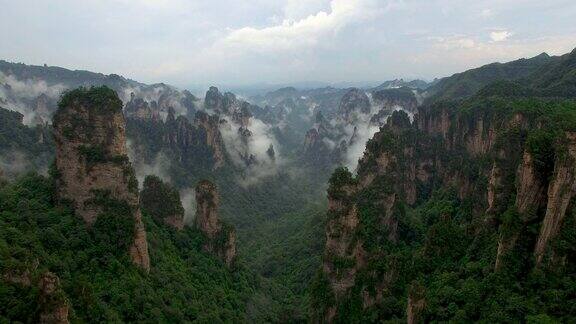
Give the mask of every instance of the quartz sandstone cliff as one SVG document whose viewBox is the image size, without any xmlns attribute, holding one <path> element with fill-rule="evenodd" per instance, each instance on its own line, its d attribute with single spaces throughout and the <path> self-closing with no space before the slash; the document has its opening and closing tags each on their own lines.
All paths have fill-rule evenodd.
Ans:
<svg viewBox="0 0 576 324">
<path fill-rule="evenodd" d="M 567 132 L 545 147 L 554 151 L 554 158 L 547 163 L 551 171 L 543 170 L 541 157 L 535 157 L 526 139 L 530 133 L 545 126 L 536 116 L 527 116 L 521 112 L 509 113 L 489 109 L 464 111 L 452 106 L 434 105 L 420 110 L 412 124 L 404 112 L 395 112 L 381 129 L 368 143 L 363 157 L 360 161 L 356 177 L 328 189 L 329 207 L 326 229 L 326 243 L 322 269 L 336 301 L 322 311 L 324 321 L 334 322 L 338 312 L 335 307 L 353 291 L 361 291 L 364 309 L 377 304 L 395 276 L 394 265 L 389 266 L 387 272 L 376 277 L 371 287 L 358 286 L 357 277 L 362 270 L 364 277 L 372 275 L 363 268 L 373 260 L 378 260 L 382 255 L 371 251 L 361 236 L 365 221 L 360 211 L 359 201 L 379 212 L 375 221 L 384 229 L 378 235 L 393 245 L 399 240 L 398 223 L 403 216 L 400 206 L 415 206 L 420 201 L 427 199 L 433 190 L 454 188 L 459 198 L 473 200 L 472 213 L 484 216 L 482 230 L 501 233 L 494 250 L 496 257 L 493 261 L 496 272 L 505 265 L 505 255 L 514 250 L 518 240 L 525 240 L 528 225 L 538 222 L 539 232 L 533 251 L 536 266 L 555 256 L 551 243 L 560 231 L 576 192 L 576 134 Z M 407 317 L 410 322 L 416 322 L 425 305 L 421 299 L 412 295 L 408 297 Z M 515 226 L 503 222 L 497 216 L 512 208 Z M 373 292 L 367 294 L 367 288 Z"/>
<path fill-rule="evenodd" d="M 232 266 L 236 257 L 236 235 L 234 229 L 221 221 L 219 217 L 219 195 L 216 186 L 209 181 L 203 180 L 198 183 L 195 190 L 196 200 L 196 208 L 195 227 L 204 234 L 206 241 L 203 247 L 205 251 L 209 252 L 214 254 L 223 260 L 228 267 Z"/>
<path fill-rule="evenodd" d="M 86 89 L 81 88 L 70 92 L 63 97 L 53 120 L 56 149 L 57 195 L 60 201 L 70 201 L 77 215 L 81 217 L 88 226 L 92 226 L 104 208 L 98 202 L 99 197 L 103 195 L 128 205 L 134 222 L 134 239 L 129 251 L 132 260 L 135 264 L 148 271 L 150 266 L 145 231 L 139 206 L 138 185 L 131 165 L 127 156 L 124 118 L 122 112 L 122 104 L 115 92 L 107 87 Z"/>
</svg>

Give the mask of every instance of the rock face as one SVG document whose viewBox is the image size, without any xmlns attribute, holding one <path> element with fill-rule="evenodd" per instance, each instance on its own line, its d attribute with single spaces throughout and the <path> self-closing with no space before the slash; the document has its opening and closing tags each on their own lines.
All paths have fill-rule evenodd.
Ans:
<svg viewBox="0 0 576 324">
<path fill-rule="evenodd" d="M 220 220 L 218 211 L 219 205 L 219 195 L 216 186 L 207 180 L 203 180 L 197 184 L 195 192 L 196 196 L 196 209 L 195 227 L 205 235 L 206 241 L 203 248 L 208 252 L 213 253 L 223 260 L 228 267 L 232 266 L 236 257 L 236 246 L 235 242 L 236 238 L 234 229 Z"/>
<path fill-rule="evenodd" d="M 326 232 L 325 255 L 322 266 L 322 269 L 327 276 L 330 287 L 336 298 L 342 298 L 344 295 L 354 284 L 357 271 L 364 265 L 364 255 L 363 242 L 360 240 L 354 240 L 354 234 L 359 224 L 358 213 L 356 206 L 352 203 L 354 195 L 357 189 L 357 185 L 351 175 L 342 169 L 338 169 L 331 178 L 328 193 L 329 204 L 328 207 L 328 221 L 326 227 Z M 335 309 L 331 306 L 326 312 L 325 319 L 329 322 L 333 321 L 335 313 Z"/>
<path fill-rule="evenodd" d="M 60 324 L 69 323 L 68 317 L 69 307 L 68 303 L 61 290 L 59 278 L 54 274 L 50 272 L 46 272 L 41 277 L 39 281 L 39 290 L 40 298 L 39 303 L 40 309 L 39 322 L 46 324 Z"/>
<path fill-rule="evenodd" d="M 421 314 L 424 309 L 426 304 L 425 301 L 425 297 L 424 288 L 419 286 L 412 286 L 408 295 L 407 310 L 406 309 L 407 323 L 410 324 L 414 324 L 423 323 Z"/>
<path fill-rule="evenodd" d="M 226 115 L 234 112 L 239 105 L 240 104 L 237 99 L 235 95 L 229 92 L 222 94 L 217 87 L 210 87 L 205 96 L 204 106 L 208 110 L 210 110 L 218 114 L 222 114 Z"/>
<path fill-rule="evenodd" d="M 354 88 L 348 91 L 342 98 L 338 109 L 338 113 L 340 117 L 344 120 L 348 122 L 353 122 L 357 114 L 366 114 L 370 113 L 371 107 L 370 100 L 364 91 Z"/>
<path fill-rule="evenodd" d="M 156 220 L 165 224 L 177 230 L 182 230 L 184 226 L 184 217 L 185 211 L 182 205 L 178 191 L 174 188 L 156 176 L 147 176 L 144 181 L 143 189 L 140 194 L 140 202 L 142 211 L 150 215 Z"/>
<path fill-rule="evenodd" d="M 131 97 L 130 101 L 126 103 L 125 110 L 125 114 L 127 118 L 131 118 L 147 120 L 156 120 L 156 121 L 160 120 L 160 115 L 158 109 L 153 109 L 148 102 L 140 98 L 136 98 L 135 94 L 131 92 Z"/>
<path fill-rule="evenodd" d="M 386 111 L 394 110 L 394 108 L 401 107 L 405 110 L 413 113 L 417 111 L 418 101 L 412 89 L 408 88 L 399 88 L 395 89 L 385 89 L 376 91 L 372 93 L 372 98 L 375 105 Z"/>
<path fill-rule="evenodd" d="M 212 116 L 200 111 L 196 113 L 194 122 L 197 126 L 204 130 L 206 137 L 206 142 L 213 152 L 213 157 L 215 162 L 214 169 L 217 169 L 223 166 L 225 162 L 225 153 L 224 142 L 221 133 L 219 129 L 220 122 L 220 118 L 217 116 Z"/>
<path fill-rule="evenodd" d="M 534 252 L 536 257 L 537 264 L 541 263 L 548 249 L 550 242 L 558 233 L 565 217 L 567 209 L 576 193 L 576 134 L 566 132 L 563 141 L 566 146 L 567 153 L 556 158 L 554 166 L 553 177 L 548 188 L 547 195 L 547 203 L 545 215 L 540 231 Z"/>
<path fill-rule="evenodd" d="M 456 106 L 438 104 L 421 108 L 412 124 L 405 112 L 395 112 L 367 145 L 355 178 L 347 170 L 337 170 L 333 175 L 328 192 L 329 206 L 322 270 L 335 301 L 324 306 L 321 318 L 328 322 L 338 321 L 340 304 L 358 297 L 363 308 L 373 307 L 383 300 L 382 296 L 389 292 L 398 273 L 394 263 L 386 264 L 378 275 L 368 265 L 376 263 L 385 264 L 387 248 L 407 240 L 399 225 L 406 216 L 404 206 L 415 206 L 421 201 L 427 201 L 434 190 L 453 190 L 459 199 L 471 201 L 471 217 L 478 217 L 480 226 L 473 231 L 500 234 L 492 249 L 497 257 L 493 260 L 495 271 L 514 264 L 504 257 L 513 251 L 525 251 L 532 244 L 535 263 L 527 259 L 525 265 L 534 267 L 544 263 L 561 260 L 567 256 L 556 254 L 553 242 L 561 231 L 576 195 L 576 134 L 569 131 L 557 132 L 545 124 L 549 117 L 544 113 L 537 115 L 522 111 L 510 112 L 502 108 L 461 110 Z M 425 304 L 421 293 L 408 296 L 407 318 L 409 323 L 416 323 Z M 317 133 L 311 133 L 307 143 L 316 141 Z M 535 226 L 539 227 L 537 238 L 533 233 Z"/>
<path fill-rule="evenodd" d="M 134 238 L 130 253 L 133 262 L 145 270 L 149 270 L 149 261 L 146 234 L 139 207 L 138 184 L 126 152 L 125 126 L 121 102 L 114 91 L 105 87 L 86 89 L 81 88 L 68 93 L 62 98 L 59 109 L 55 114 L 53 122 L 56 147 L 57 193 L 59 201 L 70 201 L 78 215 L 90 226 L 96 223 L 99 216 L 108 206 L 102 200 L 112 200 L 129 206 L 130 214 L 123 217 L 131 217 L 134 221 Z"/>
</svg>

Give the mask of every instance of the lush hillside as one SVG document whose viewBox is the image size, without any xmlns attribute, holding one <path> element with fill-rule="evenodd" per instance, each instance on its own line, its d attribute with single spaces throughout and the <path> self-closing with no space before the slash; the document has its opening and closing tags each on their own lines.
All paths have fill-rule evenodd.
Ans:
<svg viewBox="0 0 576 324">
<path fill-rule="evenodd" d="M 329 205 L 323 265 L 312 285 L 314 320 L 343 323 L 356 322 L 406 321 L 410 323 L 454 321 L 459 322 L 570 322 L 575 318 L 576 288 L 576 222 L 574 206 L 576 175 L 576 101 L 562 98 L 542 98 L 547 89 L 531 88 L 517 83 L 499 82 L 479 91 L 478 95 L 459 101 L 445 101 L 421 107 L 413 123 L 402 113 L 395 113 L 368 144 L 356 177 L 344 168 L 332 174 L 328 191 Z M 572 73 L 560 68 L 551 80 Z"/>
<path fill-rule="evenodd" d="M 529 59 L 521 59 L 506 63 L 494 63 L 453 75 L 453 76 L 441 79 L 435 84 L 427 89 L 428 100 L 432 101 L 462 99 L 476 94 L 478 91 L 491 83 L 498 81 L 514 81 L 526 78 L 545 66 L 550 63 L 558 60 L 558 58 L 549 56 L 545 53 Z"/>
<path fill-rule="evenodd" d="M 158 222 L 145 213 L 144 218 L 153 267 L 148 274 L 133 266 L 126 254 L 122 253 L 118 247 L 122 242 L 113 232 L 115 224 L 98 224 L 89 230 L 84 224 L 69 208 L 56 206 L 52 179 L 32 174 L 24 177 L 13 183 L 3 185 L 0 191 L 0 252 L 2 256 L 0 271 L 4 279 L 0 284 L 0 299 L 5 307 L 0 308 L 0 317 L 5 321 L 37 322 L 40 315 L 45 310 L 40 302 L 42 293 L 38 288 L 38 279 L 48 271 L 58 275 L 60 283 L 60 302 L 65 302 L 71 308 L 71 321 L 110 322 L 127 321 L 178 322 L 186 321 L 217 322 L 246 322 L 245 305 L 256 284 L 252 275 L 241 266 L 231 271 L 225 268 L 220 261 L 201 250 L 202 236 L 190 228 L 177 232 L 162 222 Z"/>
<path fill-rule="evenodd" d="M 38 94 L 25 99 L 10 89 L 10 77 L 0 90 L 9 94 L 2 103 L 26 105 L 25 115 L 0 108 L 0 286 L 0 321 L 35 322 L 68 318 L 74 322 L 334 322 L 339 323 L 404 322 L 571 322 L 576 316 L 576 184 L 576 147 L 575 52 L 559 57 L 540 56 L 463 72 L 435 83 L 393 81 L 371 90 L 330 88 L 307 90 L 286 88 L 250 99 L 251 103 L 211 86 L 203 100 L 165 85 L 146 86 L 120 77 L 0 62 L 0 70 L 29 86 L 32 79 L 52 86 L 103 83 L 111 87 L 83 88 L 65 93 L 59 105 Z M 50 116 L 57 108 L 53 125 L 27 123 L 33 115 Z M 55 159 L 50 175 L 22 174 L 25 170 L 43 171 Z M 423 90 L 428 92 L 428 101 L 422 104 Z"/>
</svg>

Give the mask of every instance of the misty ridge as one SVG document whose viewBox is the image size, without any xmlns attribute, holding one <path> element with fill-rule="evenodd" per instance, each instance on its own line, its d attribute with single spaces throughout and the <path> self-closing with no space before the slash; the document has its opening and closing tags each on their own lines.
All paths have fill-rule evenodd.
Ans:
<svg viewBox="0 0 576 324">
<path fill-rule="evenodd" d="M 330 88 L 296 90 L 290 87 L 246 98 L 229 93 L 216 93 L 223 106 L 206 105 L 204 98 L 165 84 L 146 85 L 115 75 L 106 76 L 82 71 L 82 77 L 74 77 L 75 72 L 58 68 L 58 74 L 70 75 L 57 82 L 57 78 L 49 67 L 31 67 L 4 62 L 0 83 L 0 98 L 4 107 L 23 114 L 23 125 L 48 127 L 61 95 L 75 86 L 88 86 L 109 85 L 116 91 L 126 108 L 124 113 L 127 119 L 154 119 L 165 123 L 171 109 L 176 119 L 181 116 L 193 120 L 197 111 L 203 111 L 212 116 L 219 116 L 218 131 L 223 139 L 222 145 L 232 164 L 241 171 L 236 180 L 245 187 L 256 184 L 263 178 L 276 176 L 281 172 L 288 175 L 298 173 L 306 130 L 319 127 L 318 123 L 314 123 L 316 116 L 323 113 L 331 117 L 328 122 L 332 131 L 330 136 L 323 136 L 322 143 L 328 151 L 335 151 L 332 163 L 341 163 L 354 170 L 358 160 L 362 155 L 365 144 L 379 129 L 394 110 L 405 110 L 412 114 L 413 107 L 404 108 L 401 101 L 396 103 L 373 99 L 372 92 L 398 89 L 408 84 L 401 80 L 385 83 L 377 89 L 364 89 L 366 98 L 370 98 L 368 110 L 353 112 L 354 116 L 343 118 L 339 114 L 341 99 L 350 90 Z M 155 156 L 142 161 L 137 154 L 131 156 L 141 183 L 146 174 L 156 174 L 171 182 L 161 162 L 170 163 L 161 151 Z M 13 158 L 4 160 L 6 173 L 13 175 L 29 169 L 22 163 Z M 421 97 L 421 87 L 410 90 L 416 99 Z M 379 121 L 374 121 L 375 114 L 379 116 Z M 129 147 L 133 145 L 129 135 Z"/>
</svg>

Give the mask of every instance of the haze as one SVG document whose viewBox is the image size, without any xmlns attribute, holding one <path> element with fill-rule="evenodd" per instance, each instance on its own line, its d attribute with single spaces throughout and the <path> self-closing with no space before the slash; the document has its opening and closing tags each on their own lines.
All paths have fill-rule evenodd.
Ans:
<svg viewBox="0 0 576 324">
<path fill-rule="evenodd" d="M 300 0 L 230 0 L 220 1 L 178 0 L 24 0 L 16 1 L 0 0 L 1 59 L 32 64 L 44 64 L 118 74 L 143 82 L 164 82 L 183 87 L 198 87 L 212 84 L 238 86 L 261 84 L 292 84 L 306 82 L 345 82 L 370 83 L 398 77 L 433 79 L 487 63 L 537 55 L 544 50 L 552 55 L 568 52 L 576 45 L 576 2 L 572 0 L 480 0 L 472 2 L 457 0 Z"/>
</svg>

